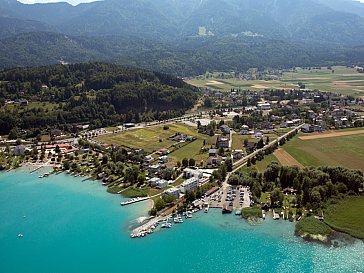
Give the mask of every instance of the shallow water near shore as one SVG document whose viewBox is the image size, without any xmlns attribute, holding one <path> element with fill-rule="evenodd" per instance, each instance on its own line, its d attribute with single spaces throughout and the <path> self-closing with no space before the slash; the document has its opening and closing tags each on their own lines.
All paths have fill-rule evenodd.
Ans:
<svg viewBox="0 0 364 273">
<path fill-rule="evenodd" d="M 142 239 L 130 239 L 128 228 L 136 218 L 146 215 L 146 204 L 141 203 L 123 207 L 119 206 L 120 196 L 107 193 L 106 188 L 94 181 L 87 181 L 62 174 L 39 179 L 39 173 L 31 174 L 24 169 L 0 173 L 0 272 L 160 272 L 340 272 L 353 272 L 364 271 L 364 243 L 358 240 L 350 246 L 335 248 L 330 248 L 313 243 L 308 243 L 294 236 L 294 224 L 284 221 L 265 220 L 262 224 L 252 225 L 234 215 L 222 215 L 219 210 L 210 210 L 207 214 L 202 212 L 195 214 L 193 218 L 171 228 L 157 232 Z M 25 236 L 18 238 L 19 232 Z"/>
</svg>

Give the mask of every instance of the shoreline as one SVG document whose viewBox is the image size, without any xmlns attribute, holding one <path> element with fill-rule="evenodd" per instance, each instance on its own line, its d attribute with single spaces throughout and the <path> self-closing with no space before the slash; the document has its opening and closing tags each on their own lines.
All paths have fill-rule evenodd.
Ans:
<svg viewBox="0 0 364 273">
<path fill-rule="evenodd" d="M 333 233 L 327 236 L 324 236 L 306 233 L 301 235 L 297 233 L 293 234 L 299 237 L 308 242 L 313 242 L 328 246 L 339 246 L 353 243 L 356 239 L 364 242 L 364 239 L 349 234 L 336 229 L 330 226 L 333 231 Z M 29 167 L 33 167 L 31 171 L 37 170 L 37 167 L 46 168 L 53 168 L 53 174 L 56 174 L 54 168 L 59 166 L 55 166 L 55 164 L 45 163 L 33 163 L 27 162 L 22 164 L 18 167 L 13 169 L 3 170 L 8 172 L 23 168 Z M 154 202 L 151 198 L 146 201 L 147 205 L 143 207 L 142 213 L 149 217 L 149 211 L 154 207 Z M 261 219 L 259 221 L 250 221 L 253 219 L 246 219 L 240 218 L 246 221 L 251 224 L 261 224 L 265 222 Z M 75 177 L 78 177 L 73 175 L 63 170 L 59 172 L 65 174 Z M 92 179 L 92 177 L 88 177 L 84 180 Z M 121 196 L 122 198 L 122 194 L 118 194 Z"/>
</svg>

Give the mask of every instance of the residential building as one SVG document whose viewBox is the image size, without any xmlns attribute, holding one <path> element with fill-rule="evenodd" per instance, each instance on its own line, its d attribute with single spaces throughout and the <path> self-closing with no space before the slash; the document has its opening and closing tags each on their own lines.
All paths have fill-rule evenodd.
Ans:
<svg viewBox="0 0 364 273">
<path fill-rule="evenodd" d="M 207 161 L 207 164 L 212 165 L 217 165 L 221 163 L 222 161 L 222 157 L 220 156 L 210 156 Z"/>
<path fill-rule="evenodd" d="M 166 180 L 162 179 L 157 182 L 156 183 L 156 188 L 161 189 L 162 189 L 168 186 L 169 182 Z"/>
<path fill-rule="evenodd" d="M 164 191 L 165 194 L 173 196 L 176 200 L 177 199 L 179 198 L 180 190 L 178 188 L 174 187 L 173 187 L 171 188 L 170 188 Z"/>
<path fill-rule="evenodd" d="M 216 146 L 218 148 L 229 148 L 229 138 L 224 136 L 219 136 L 217 137 Z"/>
<path fill-rule="evenodd" d="M 154 177 L 149 180 L 149 185 L 152 186 L 156 186 L 157 184 L 160 180 L 160 178 L 156 177 Z"/>
<path fill-rule="evenodd" d="M 197 169 L 185 168 L 183 171 L 183 176 L 186 180 L 187 179 L 194 177 L 198 179 L 202 178 L 203 174 L 203 172 Z"/>
<path fill-rule="evenodd" d="M 190 191 L 198 187 L 199 179 L 193 177 L 184 181 L 180 186 L 180 190 L 182 193 L 186 193 L 186 191 Z"/>
</svg>

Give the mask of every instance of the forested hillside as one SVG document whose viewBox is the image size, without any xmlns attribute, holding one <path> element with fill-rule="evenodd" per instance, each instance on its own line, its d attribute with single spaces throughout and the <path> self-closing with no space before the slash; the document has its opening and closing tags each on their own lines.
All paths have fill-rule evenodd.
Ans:
<svg viewBox="0 0 364 273">
<path fill-rule="evenodd" d="M 89 123 L 93 126 L 107 126 L 124 122 L 133 122 L 148 121 L 156 119 L 163 119 L 177 116 L 193 106 L 198 96 L 198 91 L 181 80 L 169 75 L 114 65 L 98 63 L 86 64 L 62 65 L 34 68 L 6 70 L 0 73 L 0 94 L 1 102 L 0 121 L 1 135 L 16 127 L 23 128 L 52 127 L 57 125 L 68 126 L 78 123 Z"/>
</svg>

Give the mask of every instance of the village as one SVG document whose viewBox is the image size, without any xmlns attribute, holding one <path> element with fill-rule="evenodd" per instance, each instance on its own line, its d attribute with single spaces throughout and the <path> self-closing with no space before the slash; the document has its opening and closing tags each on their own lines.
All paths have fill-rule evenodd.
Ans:
<svg viewBox="0 0 364 273">
<path fill-rule="evenodd" d="M 147 200 L 154 200 L 150 215 L 170 215 L 190 211 L 212 208 L 221 208 L 223 213 L 235 213 L 240 215 L 241 209 L 254 206 L 255 202 L 261 202 L 256 198 L 252 198 L 249 188 L 232 187 L 228 184 L 230 176 L 243 167 L 251 165 L 273 152 L 300 131 L 305 134 L 316 133 L 345 128 L 362 127 L 364 123 L 363 111 L 364 103 L 362 99 L 349 97 L 333 93 L 325 93 L 315 90 L 269 90 L 263 91 L 233 90 L 226 92 L 210 89 L 205 89 L 202 98 L 203 104 L 197 112 L 187 114 L 180 118 L 140 124 L 129 123 L 111 128 L 90 129 L 88 125 L 78 125 L 79 133 L 70 135 L 57 129 L 50 131 L 52 141 L 44 142 L 31 139 L 0 139 L 3 158 L 2 169 L 26 165 L 40 167 L 53 167 L 56 173 L 62 171 L 77 176 L 84 176 L 88 179 L 99 179 L 110 193 L 120 194 L 131 199 L 120 203 L 124 206 Z M 134 232 L 134 236 L 145 234 L 155 222 L 142 232 Z"/>
</svg>

